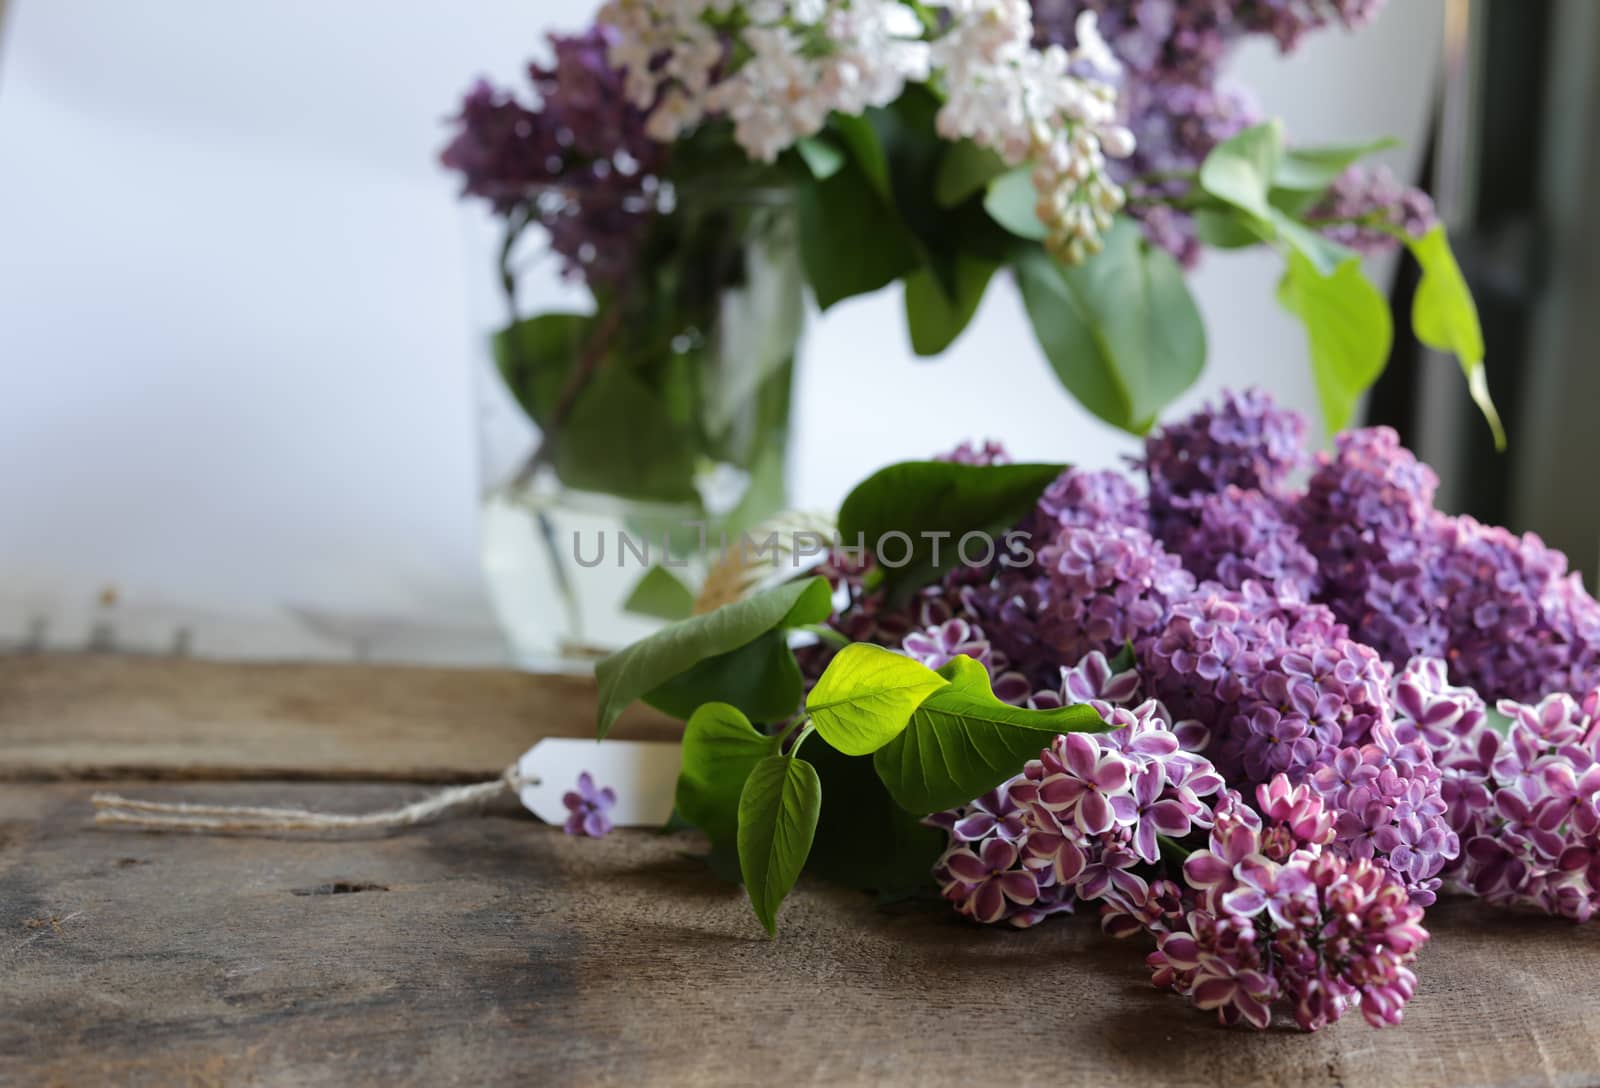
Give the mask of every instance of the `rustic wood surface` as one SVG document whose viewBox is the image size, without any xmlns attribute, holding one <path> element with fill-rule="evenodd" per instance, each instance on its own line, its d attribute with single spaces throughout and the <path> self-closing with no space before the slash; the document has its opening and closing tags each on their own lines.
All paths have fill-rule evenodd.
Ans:
<svg viewBox="0 0 1600 1088">
<path fill-rule="evenodd" d="M 1375 1032 L 1354 1015 L 1320 1033 L 1227 1031 L 1148 985 L 1140 941 L 1111 942 L 1089 920 L 1065 919 L 1023 933 L 970 927 L 933 905 L 877 910 L 869 898 L 805 881 L 782 915 L 779 940 L 766 939 L 736 889 L 717 884 L 693 855 L 696 837 L 621 831 L 603 840 L 572 840 L 504 803 L 405 834 L 327 841 L 106 831 L 90 824 L 90 782 L 21 782 L 0 786 L 0 1085 L 793 1084 L 1403 1085 L 1600 1084 L 1600 929 L 1494 912 L 1458 900 L 1430 910 L 1420 989 L 1402 1026 Z M 223 766 L 231 781 L 117 781 L 116 790 L 152 799 L 310 806 L 357 812 L 423 796 L 419 784 L 237 780 L 251 764 L 220 760 L 215 729 L 196 733 L 200 756 L 169 750 L 177 767 Z M 55 743 L 79 765 L 105 770 L 91 746 L 119 699 L 103 662 L 48 661 L 55 679 L 14 700 L 15 661 L 0 685 L 0 755 L 20 721 L 33 759 L 46 705 L 61 714 Z M 145 676 L 128 700 L 163 745 L 182 734 L 184 708 L 271 731 L 313 719 L 333 731 L 345 722 L 272 695 L 266 673 L 182 665 L 183 682 L 213 695 L 160 710 L 161 684 Z M 480 708 L 493 721 L 529 696 L 442 677 L 462 745 Z M 353 670 L 390 706 L 418 678 L 389 670 Z M 417 750 L 367 753 L 386 774 L 438 743 L 412 733 Z M 343 679 L 287 670 L 301 690 L 343 690 Z M 84 667 L 86 710 L 68 697 L 77 665 Z M 247 709 L 223 712 L 234 683 Z M 122 765 L 162 765 L 118 754 Z M 164 667 L 146 662 L 120 678 Z"/>
</svg>

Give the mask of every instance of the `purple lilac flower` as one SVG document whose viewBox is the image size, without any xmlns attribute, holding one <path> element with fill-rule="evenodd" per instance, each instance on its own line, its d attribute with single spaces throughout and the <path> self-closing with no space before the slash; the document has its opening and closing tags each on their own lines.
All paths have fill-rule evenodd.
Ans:
<svg viewBox="0 0 1600 1088">
<path fill-rule="evenodd" d="M 1111 526 L 1102 530 L 1067 527 L 1048 545 L 1039 550 L 1039 561 L 1047 573 L 1048 585 L 1037 624 L 1040 640 L 1055 651 L 1057 660 L 1076 660 L 1093 650 L 1114 654 L 1126 643 L 1157 631 L 1165 622 L 1170 606 L 1193 592 L 1194 580 L 1175 556 L 1168 555 L 1144 530 Z"/>
<path fill-rule="evenodd" d="M 1600 907 L 1600 712 L 1599 687 L 1580 699 L 1557 693 L 1532 704 L 1502 701 L 1498 710 L 1510 719 L 1504 737 L 1480 714 L 1462 715 L 1461 724 L 1444 734 L 1445 746 L 1438 752 L 1449 819 L 1462 844 L 1460 858 L 1443 873 L 1445 880 L 1496 905 L 1530 908 L 1584 922 Z M 1446 693 L 1439 698 L 1454 705 L 1460 698 Z"/>
<path fill-rule="evenodd" d="M 1386 167 L 1368 168 L 1353 165 L 1337 178 L 1322 199 L 1305 214 L 1306 221 L 1315 225 L 1322 223 L 1321 232 L 1332 240 L 1363 253 L 1385 252 L 1395 247 L 1398 239 L 1389 231 L 1396 230 L 1413 239 L 1424 237 L 1438 222 L 1433 200 L 1420 189 L 1402 185 Z"/>
<path fill-rule="evenodd" d="M 1162 427 L 1146 439 L 1143 466 L 1149 479 L 1150 513 L 1157 537 L 1171 546 L 1175 528 L 1193 525 L 1193 515 L 1181 503 L 1192 496 L 1218 493 L 1230 485 L 1276 497 L 1284 494 L 1290 475 L 1307 460 L 1303 445 L 1306 423 L 1298 414 L 1276 408 L 1270 398 L 1256 389 L 1240 394 L 1224 392 L 1215 406 L 1208 405 L 1185 420 Z"/>
<path fill-rule="evenodd" d="M 569 814 L 564 826 L 565 833 L 569 835 L 583 835 L 596 838 L 604 836 L 612 829 L 612 822 L 608 814 L 616 801 L 615 791 L 609 787 L 598 788 L 589 772 L 582 772 L 579 776 L 576 790 L 566 792 L 563 796 L 563 803 Z"/>
<path fill-rule="evenodd" d="M 1600 681 L 1600 650 L 1589 618 L 1595 603 L 1567 573 L 1565 556 L 1550 549 L 1534 534 L 1516 535 L 1500 528 L 1483 526 L 1469 517 L 1437 517 L 1431 521 L 1431 559 L 1438 613 L 1448 635 L 1445 655 L 1455 678 L 1489 697 L 1532 701 L 1551 691 L 1587 689 Z"/>
<path fill-rule="evenodd" d="M 1048 486 L 1039 499 L 1032 529 L 1038 535 L 1051 536 L 1062 527 L 1101 528 L 1117 525 L 1133 528 L 1146 528 L 1148 519 L 1145 503 L 1126 476 L 1109 470 L 1095 471 L 1069 468 Z"/>
<path fill-rule="evenodd" d="M 1438 477 L 1399 443 L 1398 435 L 1388 427 L 1354 430 L 1336 437 L 1334 455 L 1321 454 L 1305 494 L 1293 508 L 1302 541 L 1319 562 L 1323 599 L 1354 636 L 1375 648 L 1389 661 L 1402 663 L 1414 656 L 1440 656 L 1444 649 L 1444 623 L 1437 607 L 1438 591 L 1427 534 Z"/>
<path fill-rule="evenodd" d="M 991 647 L 980 628 L 959 617 L 954 617 L 940 623 L 909 633 L 902 640 L 902 648 L 905 654 L 932 669 L 938 670 L 956 656 L 964 655 L 972 658 L 992 671 L 993 667 Z"/>
<path fill-rule="evenodd" d="M 440 156 L 443 166 L 462 174 L 464 194 L 487 199 L 498 215 L 509 217 L 521 210 L 549 232 L 551 249 L 561 256 L 566 273 L 594 285 L 617 283 L 633 264 L 644 231 L 654 215 L 666 148 L 645 133 L 645 112 L 629 105 L 623 93 L 623 76 L 605 60 L 613 30 L 599 25 L 580 35 L 549 35 L 553 63 L 528 67 L 535 105 L 523 105 L 514 94 L 479 80 L 467 95 L 453 122 L 456 131 Z"/>
<path fill-rule="evenodd" d="M 1214 580 L 1230 589 L 1240 589 L 1248 581 L 1258 582 L 1277 596 L 1295 600 L 1310 600 L 1320 586 L 1316 561 L 1300 542 L 1298 530 L 1288 521 L 1284 502 L 1254 490 L 1244 490 L 1229 484 L 1222 491 L 1176 500 L 1192 521 L 1174 520 L 1169 546 L 1175 548 L 1185 567 L 1199 579 Z"/>
</svg>

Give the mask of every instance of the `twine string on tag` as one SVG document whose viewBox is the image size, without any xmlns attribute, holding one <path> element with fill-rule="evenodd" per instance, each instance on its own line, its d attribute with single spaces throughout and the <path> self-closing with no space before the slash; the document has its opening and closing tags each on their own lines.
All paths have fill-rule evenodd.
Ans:
<svg viewBox="0 0 1600 1088">
<path fill-rule="evenodd" d="M 153 830 L 186 830 L 200 832 L 301 831 L 334 831 L 375 830 L 408 827 L 428 822 L 456 809 L 491 799 L 505 791 L 518 792 L 524 786 L 538 784 L 538 779 L 521 777 L 514 764 L 494 780 L 443 789 L 421 800 L 394 809 L 360 814 L 329 813 L 289 807 L 224 806 L 140 801 L 102 792 L 92 796 L 96 824 Z"/>
</svg>

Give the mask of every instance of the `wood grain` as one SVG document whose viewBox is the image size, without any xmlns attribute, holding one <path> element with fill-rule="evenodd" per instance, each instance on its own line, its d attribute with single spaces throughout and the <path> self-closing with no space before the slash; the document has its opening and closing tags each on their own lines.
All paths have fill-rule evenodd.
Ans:
<svg viewBox="0 0 1600 1088">
<path fill-rule="evenodd" d="M 7 786 L 0 806 L 0 1084 L 252 1085 L 505 1084 L 534 1085 L 965 1084 L 1228 1085 L 1593 1085 L 1600 1060 L 1600 930 L 1448 903 L 1428 913 L 1434 936 L 1420 963 L 1421 987 L 1402 1026 L 1376 1032 L 1354 1015 L 1320 1033 L 1230 1031 L 1148 986 L 1140 941 L 1111 942 L 1087 919 L 1065 919 L 1024 932 L 968 927 L 937 906 L 878 911 L 866 897 L 803 882 L 773 942 L 760 933 L 738 890 L 716 883 L 692 857 L 695 838 L 622 832 L 599 841 L 572 839 L 505 808 L 389 838 L 327 842 L 118 833 L 88 827 L 87 785 Z M 367 785 L 237 784 L 142 787 L 151 798 L 366 808 L 414 796 L 415 788 Z"/>
<path fill-rule="evenodd" d="M 342 665 L 230 664 L 179 659 L 81 655 L 0 656 L 0 781 L 146 777 L 202 779 L 352 779 L 454 782 L 493 777 L 542 736 L 593 736 L 594 683 L 589 678 L 477 670 Z M 643 707 L 635 707 L 613 729 L 613 735 L 635 739 L 672 739 L 680 727 Z"/>
</svg>

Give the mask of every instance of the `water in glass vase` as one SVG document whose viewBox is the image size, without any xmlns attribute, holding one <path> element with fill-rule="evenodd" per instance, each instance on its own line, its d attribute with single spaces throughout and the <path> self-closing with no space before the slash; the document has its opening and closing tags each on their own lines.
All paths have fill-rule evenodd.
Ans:
<svg viewBox="0 0 1600 1088">
<path fill-rule="evenodd" d="M 547 255 L 562 232 L 537 216 L 514 228 L 502 252 L 500 280 L 516 316 L 496 331 L 478 395 L 483 488 L 481 531 L 485 573 L 492 598 L 519 665 L 578 669 L 689 611 L 722 534 L 737 534 L 784 508 L 792 369 L 803 320 L 802 284 L 788 199 L 768 192 L 755 197 L 676 203 L 671 213 L 652 212 L 636 262 L 617 278 L 574 286 L 570 260 L 542 285 L 514 264 L 518 241 L 531 236 Z"/>
</svg>

